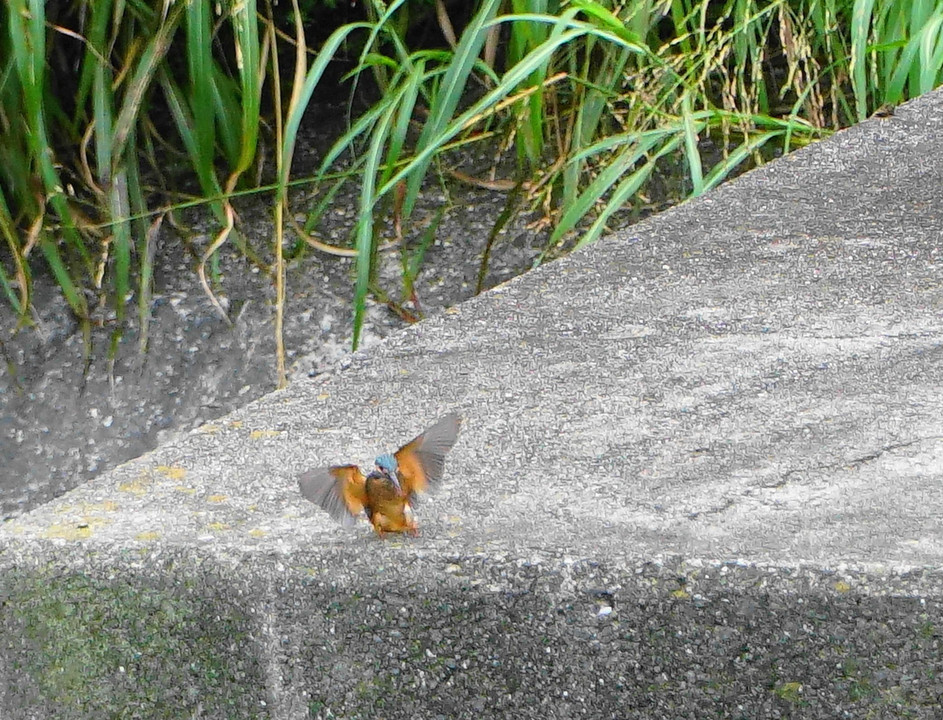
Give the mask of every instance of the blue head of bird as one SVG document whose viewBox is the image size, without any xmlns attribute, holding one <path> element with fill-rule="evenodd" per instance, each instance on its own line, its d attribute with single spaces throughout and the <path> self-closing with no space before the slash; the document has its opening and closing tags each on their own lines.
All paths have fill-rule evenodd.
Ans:
<svg viewBox="0 0 943 720">
<path fill-rule="evenodd" d="M 397 475 L 398 464 L 396 458 L 390 454 L 385 454 L 378 456 L 375 460 L 375 464 L 378 470 L 391 479 L 398 489 L 400 485 Z"/>
</svg>

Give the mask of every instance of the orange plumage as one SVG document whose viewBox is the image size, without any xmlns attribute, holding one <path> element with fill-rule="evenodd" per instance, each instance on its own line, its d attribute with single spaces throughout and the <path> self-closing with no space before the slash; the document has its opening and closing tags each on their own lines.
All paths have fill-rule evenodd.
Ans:
<svg viewBox="0 0 943 720">
<path fill-rule="evenodd" d="M 357 465 L 341 465 L 309 470 L 299 476 L 299 486 L 303 496 L 322 507 L 335 519 L 345 524 L 352 524 L 361 511 L 365 512 L 375 530 L 381 537 L 387 532 L 407 532 L 414 535 L 419 532 L 410 510 L 418 494 L 434 489 L 443 479 L 445 468 L 445 456 L 455 443 L 462 419 L 454 412 L 442 418 L 420 435 L 402 447 L 392 455 L 385 454 L 376 458 L 375 469 L 365 476 Z"/>
</svg>

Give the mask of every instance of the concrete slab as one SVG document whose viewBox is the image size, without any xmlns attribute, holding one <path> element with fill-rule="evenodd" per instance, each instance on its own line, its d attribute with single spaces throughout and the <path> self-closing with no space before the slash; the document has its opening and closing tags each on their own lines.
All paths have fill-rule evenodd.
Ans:
<svg viewBox="0 0 943 720">
<path fill-rule="evenodd" d="M 0 714 L 5 718 L 77 717 L 466 718 L 941 717 L 943 573 L 943 264 L 943 93 L 937 92 L 802 151 L 401 333 L 333 376 L 293 385 L 6 524 L 0 531 Z M 297 494 L 295 475 L 310 466 L 355 461 L 365 465 L 381 450 L 393 450 L 449 409 L 466 418 L 443 490 L 416 508 L 423 536 L 379 542 L 365 524 L 344 530 Z"/>
</svg>

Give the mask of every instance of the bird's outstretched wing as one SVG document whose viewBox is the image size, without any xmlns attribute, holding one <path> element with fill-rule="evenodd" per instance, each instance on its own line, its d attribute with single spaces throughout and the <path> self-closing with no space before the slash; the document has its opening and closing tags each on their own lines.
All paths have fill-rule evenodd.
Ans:
<svg viewBox="0 0 943 720">
<path fill-rule="evenodd" d="M 423 433 L 399 449 L 395 454 L 398 466 L 397 472 L 404 491 L 413 501 L 416 493 L 434 489 L 443 478 L 445 466 L 445 456 L 456 442 L 461 423 L 459 414 L 451 413 L 441 418 Z"/>
<path fill-rule="evenodd" d="M 299 487 L 303 496 L 324 509 L 336 520 L 346 525 L 352 524 L 367 502 L 365 487 L 365 477 L 356 465 L 345 465 L 311 469 L 299 475 Z"/>
</svg>

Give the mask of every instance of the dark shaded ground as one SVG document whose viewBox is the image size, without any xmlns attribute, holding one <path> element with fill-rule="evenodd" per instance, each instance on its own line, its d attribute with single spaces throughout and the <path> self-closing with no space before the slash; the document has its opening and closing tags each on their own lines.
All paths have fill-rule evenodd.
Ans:
<svg viewBox="0 0 943 720">
<path fill-rule="evenodd" d="M 267 277 L 231 249 L 222 251 L 223 291 L 234 324 L 230 328 L 217 313 L 201 288 L 180 236 L 165 223 L 160 234 L 147 356 L 138 353 L 138 327 L 124 334 L 113 370 L 107 359 L 111 328 L 97 328 L 93 334 L 93 354 L 86 374 L 81 332 L 54 285 L 45 277 L 36 277 L 34 302 L 37 327 L 3 339 L 7 357 L 0 368 L 0 518 L 17 515 L 68 490 L 86 480 L 275 389 L 274 289 Z M 311 252 L 289 265 L 285 335 L 290 375 L 323 373 L 345 362 L 351 343 L 352 260 Z M 423 311 L 428 315 L 473 296 L 482 251 L 488 234 L 506 199 L 503 193 L 463 186 L 458 197 L 447 197 L 436 187 L 426 194 L 414 216 L 417 233 L 444 203 L 447 207 L 434 244 L 428 251 L 416 287 Z M 541 236 L 525 228 L 523 219 L 500 235 L 490 266 L 489 287 L 529 269 L 540 247 Z M 258 249 L 272 236 L 269 207 L 261 199 L 240 208 L 241 229 Z M 360 347 L 369 348 L 406 323 L 384 305 L 370 306 Z M 342 244 L 357 197 L 340 197 L 327 222 L 329 241 Z M 398 250 L 384 252 L 380 272 L 384 289 L 397 299 L 402 287 Z M 9 329 L 16 324 L 9 306 L 1 304 L 0 327 Z M 207 233 L 190 240 L 204 248 L 214 228 L 206 226 Z M 300 214 L 308 205 L 298 202 Z"/>
</svg>

